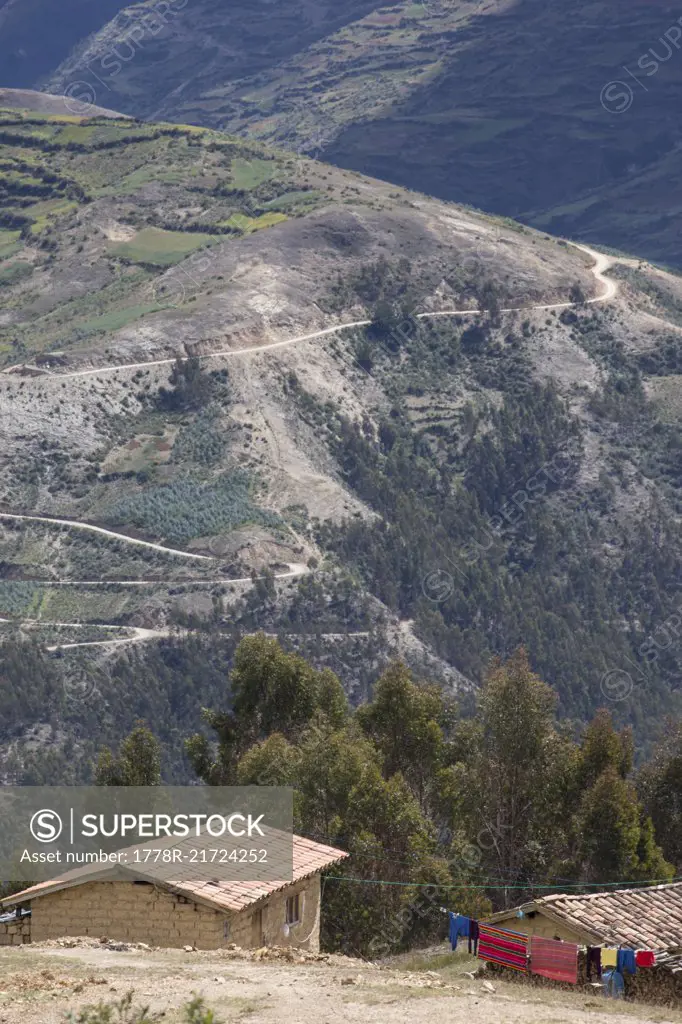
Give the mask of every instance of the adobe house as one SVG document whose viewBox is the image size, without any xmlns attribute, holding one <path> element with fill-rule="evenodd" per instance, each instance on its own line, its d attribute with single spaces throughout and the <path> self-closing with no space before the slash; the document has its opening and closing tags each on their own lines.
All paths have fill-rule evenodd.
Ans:
<svg viewBox="0 0 682 1024">
<path fill-rule="evenodd" d="M 682 881 L 655 886 L 572 895 L 556 894 L 541 897 L 515 908 L 498 912 L 485 921 L 525 934 L 554 938 L 587 946 L 605 946 L 660 950 L 682 948 Z"/>
<path fill-rule="evenodd" d="M 663 1004 L 682 1004 L 682 881 L 654 886 L 580 894 L 553 894 L 530 901 L 518 907 L 496 913 L 485 921 L 516 932 L 575 943 L 580 947 L 598 946 L 653 950 L 656 954 L 656 965 L 652 968 L 638 970 L 635 975 L 624 974 L 625 996 Z M 586 983 L 585 954 L 579 951 L 579 981 Z"/>
<path fill-rule="evenodd" d="M 141 881 L 137 878 L 123 879 L 119 868 L 115 878 L 107 879 L 108 872 L 85 866 L 52 881 L 40 883 L 1 901 L 2 910 L 24 911 L 24 917 L 0 923 L 0 945 L 14 945 L 68 936 L 106 937 L 119 941 L 142 942 L 161 947 L 195 946 L 200 949 L 216 949 L 234 943 L 246 949 L 267 946 L 293 946 L 316 952 L 319 948 L 321 891 L 320 872 L 348 856 L 346 852 L 293 835 L 293 881 L 218 881 L 172 882 L 164 880 Z"/>
</svg>

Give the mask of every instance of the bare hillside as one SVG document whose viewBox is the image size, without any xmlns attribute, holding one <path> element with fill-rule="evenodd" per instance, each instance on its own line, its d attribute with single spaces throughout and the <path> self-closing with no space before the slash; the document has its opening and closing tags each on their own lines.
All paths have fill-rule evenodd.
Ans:
<svg viewBox="0 0 682 1024">
<path fill-rule="evenodd" d="M 79 106 L 78 100 L 71 96 L 56 95 L 27 89 L 16 89 L 2 88 L 0 92 L 0 108 L 33 111 L 40 114 L 71 115 L 78 115 L 83 113 L 82 102 Z M 88 105 L 87 114 L 93 117 L 124 118 L 128 116 L 96 105 Z"/>
<path fill-rule="evenodd" d="M 634 681 L 620 710 L 627 718 L 677 706 L 677 650 L 640 669 L 638 651 L 648 634 L 673 610 L 680 565 L 680 411 L 675 382 L 682 373 L 680 279 L 664 271 L 262 145 L 193 127 L 7 111 L 2 116 L 3 193 L 0 210 L 0 607 L 3 629 L 70 657 L 99 657 L 104 668 L 128 646 L 141 654 L 173 633 L 187 641 L 215 629 L 229 636 L 263 628 L 339 672 L 358 701 L 385 660 L 402 654 L 422 673 L 464 690 L 480 679 L 491 657 L 527 643 L 537 667 L 560 692 L 563 715 L 584 717 L 602 702 L 609 673 L 622 670 Z M 19 729 L 40 727 L 34 713 L 22 713 Z M 95 626 L 121 632 L 76 635 L 75 629 Z"/>
</svg>

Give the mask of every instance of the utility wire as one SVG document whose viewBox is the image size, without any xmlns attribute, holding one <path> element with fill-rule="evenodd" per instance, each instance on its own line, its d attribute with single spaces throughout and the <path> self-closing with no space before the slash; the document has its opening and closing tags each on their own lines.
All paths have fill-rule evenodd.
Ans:
<svg viewBox="0 0 682 1024">
<path fill-rule="evenodd" d="M 328 875 L 324 877 L 353 880 L 360 882 L 365 881 L 369 884 L 382 884 L 414 886 L 437 886 L 441 888 L 476 888 L 480 889 L 497 888 L 542 889 L 575 888 L 602 888 L 616 886 L 631 888 L 682 881 L 682 876 L 678 878 L 615 882 L 572 882 L 562 877 L 557 878 L 554 883 L 540 883 L 533 881 L 508 880 L 498 876 L 488 876 L 488 881 L 484 883 L 457 883 L 457 885 L 443 884 L 436 882 L 396 882 L 387 880 L 367 879 L 352 879 L 348 876 L 332 876 Z M 418 862 L 418 855 L 415 855 L 415 861 L 396 860 L 382 856 L 379 852 L 364 853 L 360 851 L 345 851 L 351 858 L 370 860 L 395 866 L 415 866 Z M 323 838 L 333 842 L 333 838 L 320 833 L 297 833 L 311 838 Z M 441 853 L 426 854 L 436 860 L 447 860 Z"/>
<path fill-rule="evenodd" d="M 682 881 L 682 878 L 629 881 L 564 884 L 560 886 L 556 884 L 546 884 L 509 882 L 504 884 L 474 884 L 468 883 L 442 884 L 438 882 L 415 882 L 357 878 L 350 876 L 339 876 L 325 875 L 326 880 L 380 885 L 410 887 L 428 887 L 440 889 L 455 889 L 459 890 L 474 889 L 541 889 L 574 888 L 578 889 L 615 887 L 632 888 L 644 886 L 661 885 Z"/>
</svg>

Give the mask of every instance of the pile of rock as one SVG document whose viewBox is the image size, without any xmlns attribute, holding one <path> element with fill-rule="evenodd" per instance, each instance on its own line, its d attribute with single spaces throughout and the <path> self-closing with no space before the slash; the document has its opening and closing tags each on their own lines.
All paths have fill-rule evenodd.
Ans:
<svg viewBox="0 0 682 1024">
<path fill-rule="evenodd" d="M 32 945 L 38 948 L 103 948 L 109 950 L 122 952 L 135 951 L 148 952 L 153 948 L 144 942 L 127 942 L 112 940 L 105 936 L 98 939 L 86 936 L 76 936 L 45 940 Z"/>
</svg>

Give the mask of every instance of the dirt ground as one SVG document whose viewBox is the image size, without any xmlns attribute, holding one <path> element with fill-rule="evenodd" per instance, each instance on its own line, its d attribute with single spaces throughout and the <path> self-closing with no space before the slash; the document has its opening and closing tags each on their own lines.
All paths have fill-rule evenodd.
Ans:
<svg viewBox="0 0 682 1024">
<path fill-rule="evenodd" d="M 380 1024 L 433 1024 L 433 1020 L 464 1020 L 471 1024 L 631 1024 L 648 1022 L 682 1024 L 682 1011 L 605 1001 L 601 996 L 533 988 L 475 978 L 466 973 L 475 965 L 466 955 L 397 961 L 397 966 L 381 967 L 337 956 L 305 963 L 244 958 L 237 952 L 184 952 L 180 950 L 113 950 L 95 947 L 92 941 L 69 949 L 50 943 L 0 950 L 0 1024 L 53 1024 L 64 1021 L 66 1013 L 101 1002 L 115 1002 L 133 989 L 135 1005 L 164 1013 L 164 1020 L 176 1024 L 184 1019 L 181 1007 L 198 993 L 216 1013 L 216 1024 L 243 1021 L 255 1024 Z M 441 966 L 438 970 L 419 970 L 423 962 Z"/>
</svg>

